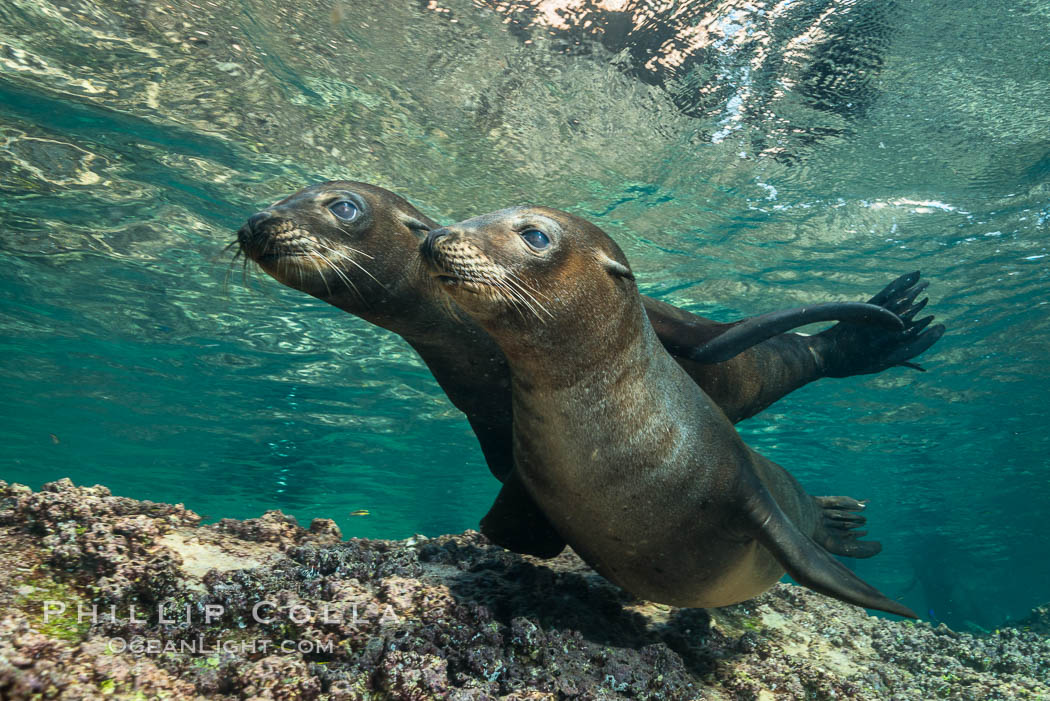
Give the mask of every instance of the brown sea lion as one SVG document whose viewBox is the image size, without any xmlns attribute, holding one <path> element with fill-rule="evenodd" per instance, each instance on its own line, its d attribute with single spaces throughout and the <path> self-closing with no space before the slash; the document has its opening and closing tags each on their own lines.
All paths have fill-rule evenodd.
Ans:
<svg viewBox="0 0 1050 701">
<path fill-rule="evenodd" d="M 472 322 L 454 314 L 420 268 L 418 247 L 428 230 L 439 226 L 402 198 L 385 189 L 359 182 L 335 181 L 307 187 L 253 215 L 238 233 L 239 251 L 276 279 L 401 336 L 417 351 L 453 404 L 467 416 L 494 476 L 506 483 L 481 528 L 496 543 L 513 550 L 546 556 L 555 555 L 563 545 L 512 474 L 509 372 L 499 348 Z M 861 322 L 840 323 L 814 336 L 784 333 L 756 345 L 721 363 L 699 363 L 686 356 L 740 325 L 712 321 L 651 298 L 643 298 L 648 315 L 662 341 L 733 422 L 752 416 L 782 396 L 818 378 L 876 372 L 900 364 L 924 351 L 942 335 L 943 326 L 927 327 L 932 316 L 915 322 L 915 314 L 927 301 L 913 303 L 926 284 L 914 273 L 900 277 L 869 301 L 904 318 L 904 330 Z"/>
<path fill-rule="evenodd" d="M 420 248 L 428 270 L 454 302 L 492 337 L 507 358 L 511 374 L 515 473 L 560 534 L 599 573 L 640 598 L 683 607 L 723 606 L 751 598 L 771 587 L 787 571 L 802 585 L 844 601 L 915 618 L 915 613 L 864 583 L 828 552 L 865 557 L 879 551 L 878 544 L 859 541 L 850 518 L 860 503 L 845 497 L 813 499 L 786 470 L 747 448 L 726 416 L 665 349 L 649 321 L 628 262 L 619 247 L 595 225 L 564 212 L 540 207 L 515 207 L 431 231 Z"/>
</svg>

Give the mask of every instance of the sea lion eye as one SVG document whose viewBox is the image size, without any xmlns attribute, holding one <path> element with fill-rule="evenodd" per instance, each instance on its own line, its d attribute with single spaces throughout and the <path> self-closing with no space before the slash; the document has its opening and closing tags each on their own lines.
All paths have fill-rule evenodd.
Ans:
<svg viewBox="0 0 1050 701">
<path fill-rule="evenodd" d="M 519 234 L 529 246 L 535 249 L 540 250 L 547 248 L 550 244 L 550 238 L 543 232 L 535 228 L 531 228 L 523 231 Z"/>
<path fill-rule="evenodd" d="M 328 208 L 336 217 L 344 221 L 353 221 L 359 215 L 360 210 L 356 204 L 348 200 L 341 200 L 329 205 Z"/>
</svg>

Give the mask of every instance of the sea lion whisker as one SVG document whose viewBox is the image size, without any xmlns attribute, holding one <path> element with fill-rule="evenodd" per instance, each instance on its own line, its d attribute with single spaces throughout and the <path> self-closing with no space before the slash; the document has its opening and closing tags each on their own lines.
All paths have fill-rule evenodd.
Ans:
<svg viewBox="0 0 1050 701">
<path fill-rule="evenodd" d="M 346 274 L 335 265 L 332 261 L 319 251 L 315 250 L 313 253 L 324 261 L 337 276 L 342 279 L 347 286 L 363 301 L 366 301 L 358 288 Z"/>
<path fill-rule="evenodd" d="M 251 289 L 249 281 L 249 260 L 247 256 L 243 262 L 242 269 L 242 283 L 246 289 Z"/>
<path fill-rule="evenodd" d="M 545 321 L 533 305 L 534 303 L 550 316 L 550 313 L 542 304 L 522 291 L 513 287 L 513 281 L 508 279 L 499 281 L 499 287 L 509 292 L 525 306 L 542 323 Z"/>
<path fill-rule="evenodd" d="M 384 289 L 386 289 L 385 285 L 369 271 L 365 268 L 359 263 L 351 258 L 348 259 L 350 263 L 358 268 L 367 275 L 375 281 L 378 285 Z"/>
<path fill-rule="evenodd" d="M 311 256 L 312 263 L 313 262 L 316 269 L 324 284 L 329 296 L 332 296 L 332 291 L 326 277 L 323 273 L 321 266 L 317 259 Z"/>
<path fill-rule="evenodd" d="M 228 296 L 229 292 L 229 281 L 234 267 L 238 259 L 243 253 L 243 249 L 239 248 L 227 266 L 223 279 L 223 283 L 222 287 L 224 296 Z M 223 252 L 228 251 L 232 245 L 239 243 L 238 241 L 234 241 L 233 243 L 224 247 Z M 247 263 L 247 257 L 245 257 L 244 264 L 246 267 Z"/>
<path fill-rule="evenodd" d="M 524 320 L 525 316 L 521 308 L 523 306 L 528 308 L 535 316 L 536 312 L 532 307 L 519 293 L 499 279 L 490 276 L 486 273 L 486 278 L 490 290 L 490 294 L 510 303 L 510 304 L 519 314 Z"/>
<path fill-rule="evenodd" d="M 374 275 L 350 256 L 341 251 L 338 251 L 318 241 L 314 241 L 315 245 L 319 246 L 324 249 L 346 260 L 350 263 L 358 268 L 372 279 L 385 290 L 386 286 Z M 348 249 L 355 252 L 362 253 L 354 249 Z M 367 256 L 367 254 L 363 254 L 370 258 L 373 256 Z"/>
<path fill-rule="evenodd" d="M 223 296 L 228 297 L 229 295 L 229 281 L 236 261 L 231 261 L 226 268 L 223 278 L 222 287 L 222 292 Z"/>
<path fill-rule="evenodd" d="M 515 285 L 523 294 L 527 296 L 545 313 L 550 317 L 553 318 L 552 314 L 538 298 L 539 295 L 548 301 L 551 301 L 549 297 L 533 288 L 510 270 L 507 270 L 502 272 L 509 283 Z"/>
<path fill-rule="evenodd" d="M 364 299 L 359 290 L 346 273 L 337 266 L 323 254 L 315 250 L 315 255 L 323 260 L 326 264 L 344 283 L 350 289 L 364 301 Z M 318 270 L 321 272 L 319 267 Z"/>
<path fill-rule="evenodd" d="M 523 287 L 524 282 L 511 275 L 504 275 L 508 286 L 512 285 L 516 287 L 521 295 L 529 299 L 545 313 L 552 319 L 554 315 L 528 290 Z M 530 302 L 526 302 L 536 317 L 543 321 L 540 315 Z"/>
<path fill-rule="evenodd" d="M 259 287 L 257 288 L 252 285 L 252 271 L 257 269 L 256 266 L 250 265 L 248 264 L 256 262 L 249 259 L 245 259 L 242 274 L 242 279 L 243 283 L 248 291 L 257 292 L 271 299 L 276 299 L 273 293 L 264 287 Z"/>
<path fill-rule="evenodd" d="M 336 259 L 340 259 L 353 260 L 346 252 L 335 249 L 325 244 L 318 240 L 314 239 L 312 242 L 313 246 L 318 247 L 330 252 Z M 348 247 L 348 250 L 355 253 L 360 253 L 359 251 Z"/>
<path fill-rule="evenodd" d="M 534 303 L 542 308 L 541 304 L 519 284 L 512 278 L 506 275 L 506 271 L 501 271 L 501 276 L 498 282 L 499 286 L 512 294 L 531 310 L 534 315 L 540 317 L 532 303 Z"/>
<path fill-rule="evenodd" d="M 474 284 L 484 286 L 486 295 L 490 298 L 514 304 L 515 301 L 500 284 L 490 271 L 482 269 L 468 272 L 466 277 L 460 276 L 461 280 Z"/>
<path fill-rule="evenodd" d="M 517 312 L 522 319 L 526 319 L 521 307 L 523 306 L 518 299 L 508 293 L 503 287 L 494 284 L 488 286 L 490 297 L 506 302 Z"/>
<path fill-rule="evenodd" d="M 523 287 L 529 291 L 534 295 L 551 302 L 551 298 L 523 280 L 512 271 L 507 270 L 504 274 L 517 282 Z"/>
<path fill-rule="evenodd" d="M 512 288 L 503 283 L 501 279 L 493 275 L 491 271 L 483 270 L 478 275 L 478 279 L 472 279 L 473 282 L 477 282 L 485 285 L 488 289 L 489 296 L 495 299 L 500 299 L 515 305 L 520 302 L 524 303 L 524 299 Z"/>
<path fill-rule="evenodd" d="M 349 246 L 345 246 L 346 250 L 352 253 L 363 256 L 370 259 L 374 259 L 374 256 L 367 253 L 359 249 Z M 314 244 L 323 245 L 328 250 L 339 255 L 341 257 L 350 258 L 343 251 L 339 251 L 323 244 L 314 238 Z"/>
<path fill-rule="evenodd" d="M 370 277 L 385 291 L 386 285 L 379 281 L 379 279 L 368 270 L 360 263 L 354 260 L 353 256 L 346 255 L 344 251 L 337 251 L 330 246 L 326 246 L 318 240 L 314 240 L 314 245 L 332 253 L 339 258 L 344 259 L 357 267 L 361 272 Z M 367 258 L 374 258 L 368 254 L 348 246 L 345 250 L 359 254 Z"/>
<path fill-rule="evenodd" d="M 535 292 L 539 294 L 543 294 L 544 297 L 548 297 L 547 296 L 528 283 L 515 272 L 512 270 L 504 270 L 503 274 L 516 280 Z"/>
<path fill-rule="evenodd" d="M 326 256 L 322 252 L 315 249 L 312 252 L 311 258 L 318 258 L 324 262 L 327 268 L 331 270 L 338 277 L 342 280 L 347 287 L 352 289 L 357 293 L 357 288 L 349 278 L 345 271 L 339 268 L 331 259 Z M 315 263 L 318 267 L 318 272 L 322 274 L 322 278 L 324 278 L 322 269 L 315 259 Z"/>
<path fill-rule="evenodd" d="M 520 292 L 515 289 L 505 282 L 501 281 L 497 287 L 506 294 L 510 294 L 515 302 L 515 308 L 523 306 L 527 308 L 533 315 L 542 320 L 539 314 L 526 297 Z"/>
<path fill-rule="evenodd" d="M 375 257 L 359 249 L 347 246 L 347 250 L 355 254 L 374 260 Z"/>
</svg>

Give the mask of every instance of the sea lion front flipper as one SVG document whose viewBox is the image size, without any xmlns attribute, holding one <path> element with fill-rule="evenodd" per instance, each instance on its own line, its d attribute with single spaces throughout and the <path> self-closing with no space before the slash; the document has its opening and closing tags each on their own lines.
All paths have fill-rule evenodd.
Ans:
<svg viewBox="0 0 1050 701">
<path fill-rule="evenodd" d="M 566 546 L 565 540 L 558 534 L 525 488 L 515 471 L 507 477 L 493 505 L 481 521 L 481 532 L 494 543 L 513 552 L 532 555 L 545 559 L 557 556 Z"/>
<path fill-rule="evenodd" d="M 772 312 L 740 321 L 732 325 L 728 330 L 702 345 L 683 354 L 687 358 L 695 362 L 708 364 L 726 361 L 757 344 L 798 327 L 817 322 L 834 321 L 865 325 L 869 324 L 904 332 L 905 324 L 894 312 L 881 306 L 868 303 L 831 302 Z"/>
<path fill-rule="evenodd" d="M 799 584 L 818 592 L 846 602 L 911 618 L 918 618 L 911 609 L 890 599 L 866 583 L 803 533 L 784 513 L 766 488 L 755 478 L 747 480 L 751 492 L 746 498 L 746 513 L 753 534 Z"/>
<path fill-rule="evenodd" d="M 493 505 L 481 522 L 481 532 L 495 544 L 517 553 L 533 555 L 544 558 L 555 557 L 567 544 L 554 529 L 519 479 L 515 470 L 512 451 L 512 441 L 508 425 L 498 423 L 485 423 L 476 413 L 467 413 L 468 419 L 479 442 L 490 471 L 504 484 Z"/>
</svg>

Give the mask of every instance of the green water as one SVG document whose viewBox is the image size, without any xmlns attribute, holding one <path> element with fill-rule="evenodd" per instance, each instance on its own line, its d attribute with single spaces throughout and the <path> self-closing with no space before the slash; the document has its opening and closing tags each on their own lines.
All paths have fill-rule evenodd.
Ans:
<svg viewBox="0 0 1050 701">
<path fill-rule="evenodd" d="M 591 218 L 621 242 L 647 293 L 720 320 L 828 299 L 865 299 L 898 274 L 920 268 L 931 283 L 931 309 L 950 331 L 923 359 L 927 374 L 897 368 L 880 375 L 812 383 L 739 427 L 747 442 L 797 475 L 810 491 L 870 498 L 869 526 L 886 548 L 877 558 L 849 564 L 880 589 L 950 625 L 992 627 L 1050 599 L 1050 548 L 1043 534 L 1050 495 L 1050 266 L 1050 2 L 868 2 L 692 3 L 689 11 L 604 11 L 599 4 L 540 3 L 188 2 L 6 0 L 0 7 L 0 319 L 3 343 L 0 479 L 34 485 L 65 476 L 139 498 L 180 502 L 209 517 L 249 517 L 277 507 L 300 518 L 334 517 L 346 536 L 401 537 L 474 528 L 497 490 L 466 423 L 403 341 L 254 272 L 245 284 L 224 248 L 249 213 L 307 184 L 336 177 L 369 181 L 394 189 L 443 222 L 526 201 L 567 209 Z"/>
</svg>

